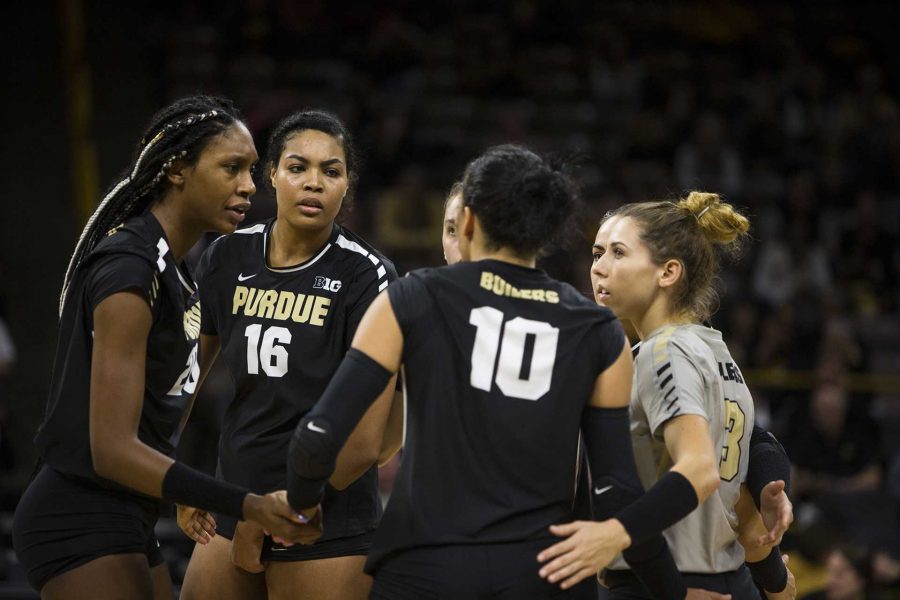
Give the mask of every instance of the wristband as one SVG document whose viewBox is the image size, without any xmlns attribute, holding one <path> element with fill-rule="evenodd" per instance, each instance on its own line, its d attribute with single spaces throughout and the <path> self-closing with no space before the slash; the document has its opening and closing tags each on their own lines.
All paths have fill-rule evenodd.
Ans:
<svg viewBox="0 0 900 600">
<path fill-rule="evenodd" d="M 778 593 L 784 590 L 787 585 L 788 578 L 787 569 L 781 557 L 780 549 L 776 545 L 766 558 L 761 561 L 750 563 L 746 563 L 751 573 L 754 582 L 768 592 L 774 593 Z"/>
<path fill-rule="evenodd" d="M 680 473 L 670 470 L 639 499 L 622 510 L 616 517 L 621 522 L 632 539 L 632 544 L 643 542 L 660 533 L 686 516 L 700 504 L 697 494 L 690 482 Z"/>
<path fill-rule="evenodd" d="M 206 474 L 191 468 L 181 462 L 174 462 L 165 474 L 162 484 L 162 497 L 178 504 L 227 515 L 243 521 L 243 501 L 249 491 L 233 484 L 213 478 Z"/>
</svg>

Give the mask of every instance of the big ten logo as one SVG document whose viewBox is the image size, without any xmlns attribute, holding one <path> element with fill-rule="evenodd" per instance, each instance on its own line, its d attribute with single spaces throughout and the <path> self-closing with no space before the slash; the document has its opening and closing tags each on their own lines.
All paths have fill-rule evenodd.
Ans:
<svg viewBox="0 0 900 600">
<path fill-rule="evenodd" d="M 342 284 L 340 280 L 333 280 L 323 276 L 315 276 L 314 289 L 321 289 L 332 292 L 336 292 L 340 290 Z"/>
</svg>

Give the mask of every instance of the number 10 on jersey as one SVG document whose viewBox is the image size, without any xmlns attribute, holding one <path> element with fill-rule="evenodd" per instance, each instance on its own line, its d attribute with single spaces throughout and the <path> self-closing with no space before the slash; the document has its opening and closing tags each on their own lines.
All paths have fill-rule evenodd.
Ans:
<svg viewBox="0 0 900 600">
<path fill-rule="evenodd" d="M 470 384 L 474 388 L 490 392 L 494 381 L 502 393 L 508 397 L 536 401 L 550 389 L 557 348 L 559 329 L 545 322 L 516 317 L 504 323 L 504 313 L 496 308 L 484 306 L 470 311 L 469 323 L 477 329 L 472 353 Z"/>
</svg>

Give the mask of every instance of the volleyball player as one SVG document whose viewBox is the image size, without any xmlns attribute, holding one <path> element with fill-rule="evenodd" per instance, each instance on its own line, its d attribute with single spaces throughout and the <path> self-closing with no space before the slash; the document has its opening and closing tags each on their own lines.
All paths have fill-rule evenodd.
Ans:
<svg viewBox="0 0 900 600">
<path fill-rule="evenodd" d="M 610 313 L 533 267 L 538 250 L 561 230 L 575 202 L 568 179 L 557 168 L 521 146 L 504 146 L 492 149 L 469 164 L 463 181 L 462 208 L 457 216 L 457 237 L 463 262 L 446 268 L 417 270 L 390 287 L 367 311 L 351 349 L 320 400 L 298 426 L 291 444 L 288 479 L 289 498 L 294 507 L 314 507 L 334 466 L 334 458 L 353 426 L 401 362 L 408 401 L 408 425 L 404 457 L 390 503 L 367 562 L 367 571 L 376 574 L 372 598 L 494 597 L 499 598 L 596 597 L 596 583 L 590 580 L 563 592 L 537 576 L 536 554 L 549 544 L 549 525 L 571 517 L 579 429 L 584 429 L 596 481 L 606 481 L 618 497 L 639 487 L 630 447 L 627 417 L 631 355 L 620 326 Z M 615 520 L 601 523 L 607 560 L 630 543 L 628 530 Z"/>
<path fill-rule="evenodd" d="M 695 192 L 678 202 L 651 202 L 627 205 L 606 216 L 597 235 L 591 274 L 596 300 L 633 324 L 643 340 L 637 357 L 631 407 L 633 441 L 641 479 L 649 489 L 643 500 L 664 492 L 686 517 L 665 531 L 678 565 L 689 584 L 732 594 L 736 598 L 759 598 L 750 575 L 743 567 L 745 554 L 738 540 L 741 484 L 746 480 L 753 418 L 752 398 L 719 332 L 699 324 L 709 316 L 715 296 L 712 280 L 718 274 L 717 247 L 733 248 L 747 232 L 749 222 L 716 195 Z M 545 572 L 551 578 L 565 578 L 580 555 L 589 551 L 591 524 L 570 524 L 556 529 L 556 534 L 573 537 L 551 548 L 541 559 L 549 562 Z M 613 598 L 638 598 L 651 597 L 620 560 L 605 573 Z M 783 592 L 788 582 L 773 582 L 770 568 L 766 588 Z"/>
<path fill-rule="evenodd" d="M 158 112 L 150 121 L 125 177 L 110 190 L 84 228 L 67 269 L 60 301 L 60 330 L 46 414 L 35 441 L 43 464 L 21 499 L 13 523 L 13 544 L 30 582 L 45 599 L 172 598 L 171 584 L 153 530 L 158 514 L 158 498 L 219 511 L 236 519 L 249 518 L 295 541 L 304 533 L 281 493 L 263 496 L 247 493 L 247 487 L 219 482 L 171 459 L 189 399 L 197 383 L 197 343 L 201 318 L 195 287 L 181 260 L 205 231 L 232 232 L 241 221 L 255 190 L 250 171 L 258 159 L 252 138 L 231 101 L 197 95 L 179 100 Z"/>
<path fill-rule="evenodd" d="M 334 221 L 352 194 L 357 165 L 350 135 L 338 118 L 326 112 L 304 111 L 290 115 L 275 126 L 269 143 L 266 170 L 277 200 L 277 217 L 216 240 L 201 258 L 200 274 L 204 347 L 221 354 L 235 383 L 235 396 L 226 410 L 219 446 L 219 471 L 223 480 L 261 492 L 284 488 L 287 447 L 296 424 L 317 400 L 340 363 L 370 302 L 397 277 L 393 265 L 363 240 Z M 314 545 L 285 547 L 251 524 L 238 524 L 226 515 L 216 515 L 217 535 L 196 546 L 185 577 L 182 598 L 272 598 L 349 599 L 366 597 L 372 582 L 362 569 L 381 512 L 376 465 L 395 387 L 385 382 L 378 400 L 352 436 L 322 501 L 324 534 Z"/>
<path fill-rule="evenodd" d="M 452 185 L 445 202 L 442 232 L 442 246 L 445 262 L 449 265 L 455 264 L 461 260 L 457 235 L 457 217 L 462 200 L 462 181 L 457 181 Z"/>
</svg>

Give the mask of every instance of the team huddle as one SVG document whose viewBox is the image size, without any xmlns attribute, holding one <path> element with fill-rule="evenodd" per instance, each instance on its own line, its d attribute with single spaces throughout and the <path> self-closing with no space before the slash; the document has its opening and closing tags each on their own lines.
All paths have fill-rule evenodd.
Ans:
<svg viewBox="0 0 900 600">
<path fill-rule="evenodd" d="M 705 325 L 715 305 L 719 257 L 740 246 L 750 222 L 715 193 L 691 192 L 682 199 L 629 203 L 605 215 L 595 235 L 590 273 L 592 299 L 536 268 L 536 259 L 549 242 L 568 235 L 578 196 L 565 164 L 516 145 L 495 146 L 471 161 L 447 197 L 442 241 L 447 266 L 416 270 L 399 279 L 391 260 L 338 222 L 352 199 L 359 165 L 350 133 L 335 115 L 301 110 L 283 119 L 271 134 L 263 161 L 238 110 L 226 99 L 195 95 L 175 102 L 153 116 L 122 179 L 112 187 L 86 225 L 69 263 L 60 300 L 60 331 L 46 413 L 36 438 L 41 464 L 17 508 L 13 526 L 15 552 L 42 598 L 175 598 L 154 530 L 164 500 L 177 505 L 179 526 L 195 543 L 180 598 L 420 599 L 425 598 L 598 598 L 598 578 L 610 598 L 794 598 L 794 583 L 777 546 L 792 518 L 787 457 L 773 436 L 754 426 L 753 400 L 720 332 Z M 215 478 L 172 459 L 197 392 L 218 356 L 236 384 L 222 423 Z M 256 187 L 252 173 L 258 161 L 277 201 L 275 218 L 240 229 Z M 403 447 L 399 473 L 383 515 L 378 492 L 378 469 Z M 191 273 L 184 256 L 208 230 L 221 233 Z"/>
</svg>

